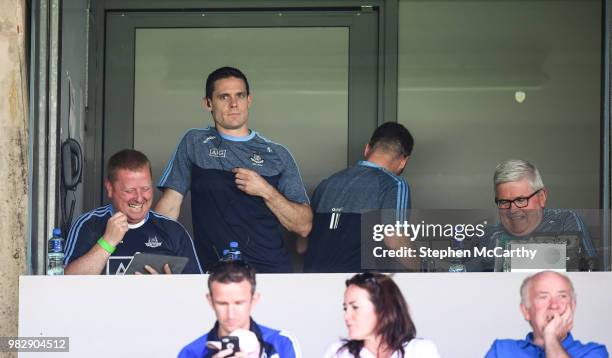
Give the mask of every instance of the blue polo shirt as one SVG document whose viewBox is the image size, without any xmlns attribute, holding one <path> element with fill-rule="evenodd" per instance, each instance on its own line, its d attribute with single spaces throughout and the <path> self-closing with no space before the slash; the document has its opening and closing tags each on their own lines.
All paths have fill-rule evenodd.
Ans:
<svg viewBox="0 0 612 358">
<path fill-rule="evenodd" d="M 296 339 L 286 332 L 281 331 L 266 327 L 258 324 L 251 319 L 249 330 L 253 332 L 257 338 L 263 350 L 261 357 L 274 358 L 301 358 L 301 352 Z M 221 341 L 217 334 L 219 325 L 217 321 L 213 328 L 207 333 L 182 348 L 178 354 L 178 358 L 209 358 L 216 354 L 216 350 L 209 349 L 206 345 L 208 341 Z"/>
<path fill-rule="evenodd" d="M 533 344 L 533 333 L 529 333 L 524 340 L 500 339 L 494 341 L 485 358 L 518 358 L 539 357 L 543 358 L 547 355 L 542 347 Z M 608 358 L 609 356 L 605 346 L 600 344 L 591 342 L 584 344 L 579 341 L 574 339 L 570 332 L 562 342 L 562 346 L 572 358 Z"/>
</svg>

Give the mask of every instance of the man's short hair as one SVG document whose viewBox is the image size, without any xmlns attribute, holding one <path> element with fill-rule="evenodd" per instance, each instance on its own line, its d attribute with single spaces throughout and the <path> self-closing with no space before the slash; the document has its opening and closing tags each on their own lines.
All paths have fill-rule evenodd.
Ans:
<svg viewBox="0 0 612 358">
<path fill-rule="evenodd" d="M 217 282 L 225 284 L 234 283 L 239 283 L 246 280 L 251 284 L 251 294 L 254 294 L 256 286 L 256 274 L 255 269 L 244 261 L 221 261 L 216 264 L 209 270 L 208 285 L 209 291 L 212 295 L 211 286 L 213 282 Z"/>
<path fill-rule="evenodd" d="M 530 185 L 532 190 L 539 190 L 545 187 L 537 167 L 528 161 L 520 159 L 510 159 L 498 164 L 495 170 L 494 179 L 494 187 L 500 184 L 511 182 L 515 182 L 526 179 Z"/>
<path fill-rule="evenodd" d="M 392 153 L 398 156 L 409 156 L 412 152 L 414 144 L 414 140 L 410 132 L 401 124 L 393 122 L 386 122 L 379 126 L 374 132 L 368 144 L 372 151 L 380 150 L 385 152 Z"/>
<path fill-rule="evenodd" d="M 144 168 L 148 168 L 151 175 L 151 168 L 150 161 L 144 153 L 133 149 L 125 149 L 116 153 L 108 160 L 107 167 L 107 178 L 111 183 L 115 181 L 117 172 L 122 169 L 124 170 L 137 171 Z"/>
<path fill-rule="evenodd" d="M 216 81 L 222 79 L 234 77 L 243 80 L 246 86 L 247 95 L 251 94 L 250 93 L 250 89 L 248 81 L 246 77 L 243 72 L 236 68 L 226 66 L 217 69 L 210 73 L 207 78 L 205 88 L 205 97 L 211 99 Z"/>
<path fill-rule="evenodd" d="M 520 290 L 521 302 L 525 307 L 529 308 L 531 304 L 530 299 L 530 292 L 531 286 L 533 281 L 543 275 L 550 273 L 555 274 L 567 281 L 571 289 L 571 297 L 574 302 L 576 298 L 574 287 L 571 281 L 567 276 L 557 272 L 548 270 L 545 270 L 529 276 L 524 279 L 521 285 Z"/>
</svg>

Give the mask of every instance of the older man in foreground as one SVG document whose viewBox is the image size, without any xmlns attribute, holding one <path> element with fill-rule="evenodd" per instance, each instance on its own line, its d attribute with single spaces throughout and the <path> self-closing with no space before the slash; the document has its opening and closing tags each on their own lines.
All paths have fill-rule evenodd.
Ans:
<svg viewBox="0 0 612 358">
<path fill-rule="evenodd" d="M 485 358 L 518 358 L 523 357 L 572 358 L 600 358 L 609 357 L 605 346 L 597 343 L 588 343 L 584 344 L 574 339 L 570 331 L 573 326 L 574 314 L 576 306 L 576 296 L 572 283 L 567 276 L 551 271 L 543 271 L 526 278 L 520 288 L 521 300 L 520 309 L 526 321 L 530 323 L 533 331 L 527 335 L 525 339 L 518 340 L 508 339 L 495 340 Z"/>
</svg>

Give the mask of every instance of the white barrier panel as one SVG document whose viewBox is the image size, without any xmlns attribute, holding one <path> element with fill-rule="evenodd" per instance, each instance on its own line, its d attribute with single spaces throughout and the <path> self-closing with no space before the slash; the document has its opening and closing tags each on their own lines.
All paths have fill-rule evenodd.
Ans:
<svg viewBox="0 0 612 358">
<path fill-rule="evenodd" d="M 67 336 L 70 340 L 69 353 L 53 353 L 54 357 L 175 357 L 180 348 L 211 329 L 215 318 L 205 299 L 207 275 L 161 276 L 21 276 L 20 281 L 19 320 L 19 337 L 48 337 Z M 523 338 L 531 328 L 523 320 L 519 310 L 519 287 L 525 275 L 513 273 L 420 273 L 414 274 L 396 274 L 394 278 L 407 299 L 419 336 L 433 340 L 437 345 L 442 357 L 461 358 L 483 357 L 494 338 Z M 283 274 L 258 276 L 258 291 L 263 295 L 252 316 L 258 323 L 291 332 L 299 341 L 304 358 L 320 357 L 330 343 L 346 335 L 343 319 L 342 305 L 344 282 L 350 274 Z M 612 273 L 570 273 L 578 298 L 573 334 L 576 339 L 602 343 L 612 350 Z M 40 357 L 41 353 L 20 353 L 19 357 Z"/>
</svg>

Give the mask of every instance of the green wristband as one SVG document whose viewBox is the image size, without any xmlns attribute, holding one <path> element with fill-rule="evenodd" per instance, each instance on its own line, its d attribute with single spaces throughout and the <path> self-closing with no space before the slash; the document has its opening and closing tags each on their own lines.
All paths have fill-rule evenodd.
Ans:
<svg viewBox="0 0 612 358">
<path fill-rule="evenodd" d="M 102 237 L 97 241 L 97 244 L 110 254 L 114 254 L 113 253 L 116 249 L 116 247 L 115 247 L 108 242 Z"/>
</svg>

